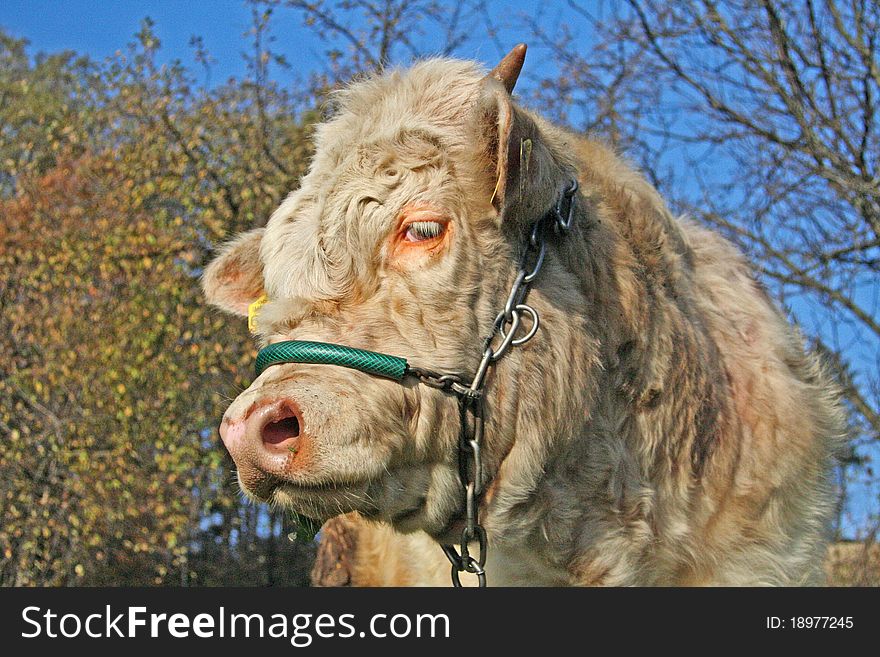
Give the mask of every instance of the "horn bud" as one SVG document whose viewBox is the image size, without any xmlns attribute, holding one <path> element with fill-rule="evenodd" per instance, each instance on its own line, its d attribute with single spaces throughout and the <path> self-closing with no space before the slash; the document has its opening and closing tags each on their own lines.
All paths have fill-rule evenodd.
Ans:
<svg viewBox="0 0 880 657">
<path fill-rule="evenodd" d="M 527 48 L 526 44 L 520 43 L 514 47 L 488 75 L 487 77 L 491 77 L 501 81 L 508 93 L 512 93 L 517 80 L 523 66 Z"/>
</svg>

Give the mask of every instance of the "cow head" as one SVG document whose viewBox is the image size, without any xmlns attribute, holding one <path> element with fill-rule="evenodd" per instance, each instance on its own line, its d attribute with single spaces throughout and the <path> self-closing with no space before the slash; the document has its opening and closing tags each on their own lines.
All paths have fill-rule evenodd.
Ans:
<svg viewBox="0 0 880 657">
<path fill-rule="evenodd" d="M 209 266 L 203 280 L 208 301 L 233 313 L 244 314 L 250 303 L 264 294 L 269 298 L 256 319 L 262 344 L 294 339 L 335 343 L 402 356 L 413 365 L 473 375 L 482 354 L 482 343 L 505 300 L 517 265 L 516 256 L 531 223 L 549 208 L 571 174 L 537 121 L 513 104 L 510 95 L 523 62 L 526 46 L 518 46 L 488 76 L 468 62 L 437 59 L 357 83 L 338 94 L 336 114 L 316 130 L 314 159 L 302 183 L 273 214 L 265 228 L 245 233 L 229 244 Z M 438 537 L 447 533 L 461 506 L 457 445 L 460 419 L 454 397 L 411 380 L 398 383 L 330 365 L 283 364 L 269 367 L 227 409 L 220 429 L 223 440 L 235 461 L 242 490 L 318 520 L 353 510 L 388 521 L 401 531 L 423 529 Z M 490 407 L 492 422 L 484 450 L 484 468 L 490 476 L 509 452 L 515 434 L 515 404 L 509 391 L 507 401 Z M 504 395 L 501 383 L 489 380 L 490 394 Z"/>
</svg>

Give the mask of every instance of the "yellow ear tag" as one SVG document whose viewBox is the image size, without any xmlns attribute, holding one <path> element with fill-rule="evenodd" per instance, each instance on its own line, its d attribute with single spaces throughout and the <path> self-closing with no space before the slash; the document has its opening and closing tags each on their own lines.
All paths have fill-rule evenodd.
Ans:
<svg viewBox="0 0 880 657">
<path fill-rule="evenodd" d="M 268 302 L 268 297 L 264 294 L 248 306 L 248 328 L 253 333 L 257 331 L 256 317 L 261 307 Z"/>
</svg>

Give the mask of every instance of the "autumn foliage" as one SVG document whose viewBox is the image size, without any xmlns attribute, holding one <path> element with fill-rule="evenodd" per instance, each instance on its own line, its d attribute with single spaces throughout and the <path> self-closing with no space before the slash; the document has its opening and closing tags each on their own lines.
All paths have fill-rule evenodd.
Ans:
<svg viewBox="0 0 880 657">
<path fill-rule="evenodd" d="M 268 84 L 257 89 L 253 81 L 234 82 L 210 92 L 195 92 L 181 70 L 152 64 L 157 43 L 147 26 L 127 54 L 100 66 L 65 55 L 30 62 L 21 43 L 4 36 L 1 43 L 3 107 L 5 192 L 0 199 L 0 354 L 0 583 L 10 585 L 303 583 L 311 563 L 309 540 L 287 541 L 292 521 L 240 499 L 231 465 L 215 434 L 225 401 L 251 377 L 254 352 L 245 326 L 203 305 L 197 279 L 213 245 L 242 227 L 263 221 L 300 174 L 306 161 L 308 120 L 296 120 L 289 99 Z"/>
</svg>

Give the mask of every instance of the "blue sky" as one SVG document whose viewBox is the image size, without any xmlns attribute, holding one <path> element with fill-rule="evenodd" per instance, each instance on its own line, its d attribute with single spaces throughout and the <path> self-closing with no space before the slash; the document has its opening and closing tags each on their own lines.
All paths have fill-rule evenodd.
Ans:
<svg viewBox="0 0 880 657">
<path fill-rule="evenodd" d="M 3 0 L 0 4 L 0 25 L 14 36 L 27 38 L 32 43 L 32 52 L 53 52 L 68 49 L 102 60 L 125 48 L 139 29 L 140 21 L 148 15 L 155 23 L 154 30 L 162 42 L 160 56 L 163 61 L 179 59 L 188 64 L 193 62 L 193 49 L 188 45 L 192 36 L 201 36 L 208 50 L 217 61 L 212 70 L 212 83 L 222 82 L 232 75 L 241 76 L 246 71 L 242 53 L 250 44 L 244 34 L 251 25 L 251 7 L 243 0 L 152 0 L 148 1 L 120 0 Z M 293 68 L 285 77 L 293 81 L 324 66 L 323 45 L 314 31 L 303 26 L 300 17 L 290 10 L 281 8 L 273 15 L 272 34 L 277 38 L 272 48 L 287 56 Z M 501 43 L 508 49 L 521 39 L 521 31 L 516 27 L 520 15 L 533 13 L 542 0 L 524 0 L 517 2 L 490 0 L 488 4 L 494 22 L 499 28 Z M 492 64 L 503 54 L 495 43 L 477 39 L 458 53 Z M 529 60 L 534 62 L 538 55 L 533 49 Z M 430 41 L 430 32 L 422 37 Z"/>
<path fill-rule="evenodd" d="M 15 36 L 31 40 L 33 50 L 51 52 L 70 49 L 101 60 L 124 48 L 138 30 L 141 20 L 148 16 L 155 21 L 154 29 L 162 42 L 162 60 L 180 59 L 191 63 L 193 51 L 189 44 L 191 36 L 201 36 L 216 62 L 213 74 L 214 81 L 222 81 L 232 75 L 242 75 L 246 69 L 241 53 L 249 44 L 243 35 L 250 26 L 251 9 L 241 0 L 152 0 L 148 3 L 128 0 L 3 0 L 0 4 L 0 25 Z M 281 50 L 296 55 L 297 68 L 312 69 L 321 64 L 320 45 L 316 36 L 305 28 L 288 12 L 279 12 L 275 20 L 276 35 L 284 31 L 284 43 L 278 43 Z"/>
</svg>

